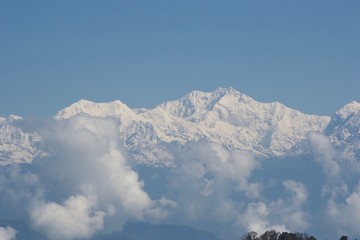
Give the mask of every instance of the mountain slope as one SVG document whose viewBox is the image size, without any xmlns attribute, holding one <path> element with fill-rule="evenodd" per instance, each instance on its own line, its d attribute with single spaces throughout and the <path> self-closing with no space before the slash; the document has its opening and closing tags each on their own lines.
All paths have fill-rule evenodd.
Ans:
<svg viewBox="0 0 360 240">
<path fill-rule="evenodd" d="M 333 144 L 339 148 L 343 154 L 344 158 L 355 161 L 356 159 L 360 159 L 360 103 L 353 101 L 342 108 L 336 112 L 336 113 L 332 118 L 328 126 L 325 130 L 325 134 L 328 135 Z"/>
<path fill-rule="evenodd" d="M 45 154 L 41 150 L 42 140 L 39 134 L 32 132 L 33 133 L 24 132 L 19 126 L 24 120 L 22 117 L 11 115 L 6 118 L 0 118 L 0 165 L 5 165 L 9 163 L 26 162 L 31 162 L 35 157 L 40 156 Z"/>
</svg>

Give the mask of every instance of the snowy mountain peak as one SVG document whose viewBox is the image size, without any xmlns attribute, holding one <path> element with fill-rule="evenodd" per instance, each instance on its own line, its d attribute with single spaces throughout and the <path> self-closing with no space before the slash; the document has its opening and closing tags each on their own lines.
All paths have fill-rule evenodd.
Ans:
<svg viewBox="0 0 360 240">
<path fill-rule="evenodd" d="M 54 118 L 55 120 L 66 119 L 74 116 L 80 114 L 85 114 L 98 117 L 118 117 L 119 115 L 130 114 L 135 114 L 127 105 L 123 103 L 119 100 L 116 100 L 112 102 L 104 103 L 97 103 L 83 99 L 79 101 L 60 111 L 56 114 Z"/>
<path fill-rule="evenodd" d="M 212 95 L 221 97 L 226 96 L 231 96 L 238 97 L 242 95 L 244 95 L 240 93 L 240 92 L 233 88 L 232 87 L 224 88 L 219 87 L 219 88 L 215 90 L 212 94 Z"/>
<path fill-rule="evenodd" d="M 11 115 L 13 114 L 9 115 L 8 119 L 10 120 L 8 121 L 15 122 L 13 121 L 25 120 L 21 117 L 16 115 Z"/>
<path fill-rule="evenodd" d="M 242 103 L 250 103 L 254 101 L 253 99 L 244 94 L 243 94 L 236 90 L 231 87 L 229 88 L 219 88 L 211 94 L 211 99 L 208 106 L 207 107 L 208 110 L 212 110 L 216 104 L 220 104 L 223 106 L 231 107 L 235 104 Z"/>
<path fill-rule="evenodd" d="M 223 97 L 223 96 L 227 96 L 242 97 L 246 97 L 251 99 L 251 98 L 242 93 L 235 89 L 231 87 L 225 88 L 219 87 L 219 88 L 215 90 L 212 94 L 215 96 L 215 95 Z"/>
<path fill-rule="evenodd" d="M 342 108 L 336 112 L 336 115 L 340 116 L 342 119 L 346 119 L 354 113 L 356 113 L 360 112 L 360 103 L 356 102 L 357 101 L 352 101 L 352 102 L 347 104 Z"/>
<path fill-rule="evenodd" d="M 25 120 L 22 117 L 14 115 L 10 115 L 7 117 L 0 117 L 0 123 L 8 122 L 11 123 L 22 120 Z"/>
<path fill-rule="evenodd" d="M 234 109 L 234 107 L 240 103 L 250 103 L 255 101 L 253 99 L 243 94 L 231 87 L 227 88 L 217 88 L 214 92 L 210 92 L 194 91 L 187 94 L 179 100 L 165 102 L 157 107 L 160 108 L 174 116 L 183 118 L 189 121 L 196 121 L 202 118 L 204 114 L 215 109 L 220 106 L 229 109 Z"/>
</svg>

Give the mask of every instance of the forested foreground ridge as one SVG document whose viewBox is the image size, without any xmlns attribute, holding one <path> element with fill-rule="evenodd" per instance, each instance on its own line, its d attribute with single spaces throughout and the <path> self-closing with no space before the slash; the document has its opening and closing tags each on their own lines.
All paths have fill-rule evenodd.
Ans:
<svg viewBox="0 0 360 240">
<path fill-rule="evenodd" d="M 260 235 L 257 232 L 253 231 L 247 233 L 243 236 L 241 240 L 317 240 L 317 238 L 313 236 L 306 233 L 300 233 L 284 232 L 280 232 L 273 230 L 269 230 Z M 344 235 L 339 238 L 339 240 L 349 240 L 348 236 Z"/>
</svg>

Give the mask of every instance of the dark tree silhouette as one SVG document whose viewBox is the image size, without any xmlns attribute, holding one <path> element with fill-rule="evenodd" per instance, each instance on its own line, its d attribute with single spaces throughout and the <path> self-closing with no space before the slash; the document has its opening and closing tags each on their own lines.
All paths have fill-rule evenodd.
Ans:
<svg viewBox="0 0 360 240">
<path fill-rule="evenodd" d="M 267 231 L 260 236 L 260 240 L 278 240 L 278 238 L 280 233 L 274 230 L 271 230 Z"/>
<path fill-rule="evenodd" d="M 282 233 L 281 233 L 278 240 L 296 240 L 298 239 L 296 234 L 292 233 L 284 232 Z"/>
<path fill-rule="evenodd" d="M 316 240 L 316 238 L 305 233 L 294 233 L 284 232 L 280 233 L 274 230 L 270 230 L 268 231 L 267 231 L 263 234 L 259 236 L 258 235 L 257 233 L 253 231 L 246 234 L 242 237 L 242 240 Z M 339 240 L 348 240 L 347 237 L 346 238 L 342 238 Z"/>
<path fill-rule="evenodd" d="M 258 236 L 257 232 L 253 231 L 249 232 L 242 237 L 242 240 L 258 240 Z"/>
</svg>

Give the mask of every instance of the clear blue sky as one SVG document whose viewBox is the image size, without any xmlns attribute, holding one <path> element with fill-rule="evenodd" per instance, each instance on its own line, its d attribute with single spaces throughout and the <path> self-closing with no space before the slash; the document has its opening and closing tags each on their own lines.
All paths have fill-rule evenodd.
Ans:
<svg viewBox="0 0 360 240">
<path fill-rule="evenodd" d="M 119 99 L 131 107 L 152 107 L 166 100 L 176 99 L 193 90 L 213 91 L 218 87 L 232 87 L 260 101 L 278 101 L 307 113 L 332 114 L 344 104 L 353 100 L 360 101 L 360 0 L 339 1 L 325 0 L 279 0 L 272 1 L 262 0 L 163 0 L 143 1 L 139 0 L 95 1 L 90 0 L 62 1 L 20 1 L 0 0 L 0 115 L 5 116 L 11 113 L 27 117 L 50 117 L 57 111 L 82 98 L 101 102 Z"/>
</svg>

